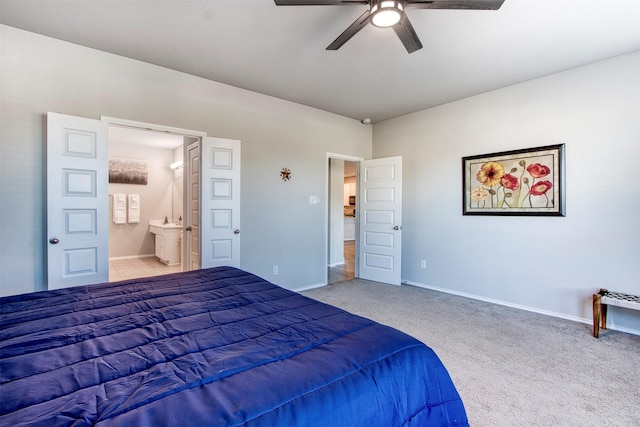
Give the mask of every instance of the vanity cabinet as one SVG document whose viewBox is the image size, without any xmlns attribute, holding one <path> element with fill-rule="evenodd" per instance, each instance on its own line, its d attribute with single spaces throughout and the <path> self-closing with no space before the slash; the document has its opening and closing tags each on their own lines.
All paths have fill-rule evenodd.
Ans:
<svg viewBox="0 0 640 427">
<path fill-rule="evenodd" d="M 181 246 L 181 227 L 171 224 L 169 225 L 150 225 L 150 232 L 154 235 L 155 241 L 155 255 L 159 260 L 168 265 L 175 265 L 180 264 Z"/>
</svg>

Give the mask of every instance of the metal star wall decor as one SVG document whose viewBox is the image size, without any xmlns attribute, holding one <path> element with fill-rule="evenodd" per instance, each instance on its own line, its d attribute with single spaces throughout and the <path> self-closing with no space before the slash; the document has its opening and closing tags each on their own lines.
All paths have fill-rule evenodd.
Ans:
<svg viewBox="0 0 640 427">
<path fill-rule="evenodd" d="M 280 175 L 283 181 L 287 181 L 291 179 L 291 172 L 289 168 L 284 167 L 281 171 L 280 174 Z"/>
</svg>

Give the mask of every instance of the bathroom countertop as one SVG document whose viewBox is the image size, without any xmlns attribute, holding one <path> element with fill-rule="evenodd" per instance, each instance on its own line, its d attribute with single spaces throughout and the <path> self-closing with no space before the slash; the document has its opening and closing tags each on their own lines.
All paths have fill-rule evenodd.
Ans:
<svg viewBox="0 0 640 427">
<path fill-rule="evenodd" d="M 149 225 L 152 226 L 168 229 L 182 228 L 182 224 L 173 223 L 163 224 L 163 220 L 157 219 L 159 220 L 149 220 Z"/>
</svg>

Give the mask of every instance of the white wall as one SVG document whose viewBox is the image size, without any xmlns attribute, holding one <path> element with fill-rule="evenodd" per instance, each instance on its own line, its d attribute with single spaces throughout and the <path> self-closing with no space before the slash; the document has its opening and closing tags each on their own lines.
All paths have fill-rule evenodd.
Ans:
<svg viewBox="0 0 640 427">
<path fill-rule="evenodd" d="M 211 136 L 242 140 L 241 267 L 289 288 L 298 289 L 324 283 L 326 272 L 326 244 L 325 227 L 327 202 L 324 198 L 327 180 L 326 153 L 330 152 L 366 158 L 371 157 L 371 128 L 351 119 L 133 60 L 57 40 L 5 26 L 0 26 L 1 101 L 0 106 L 0 295 L 8 295 L 45 289 L 45 220 L 46 112 L 50 111 L 96 119 L 106 116 L 207 132 Z M 292 180 L 284 183 L 278 174 L 284 166 L 292 170 Z M 321 204 L 309 205 L 309 195 L 321 196 Z M 279 265 L 279 276 L 271 276 L 272 265 Z"/>
<path fill-rule="evenodd" d="M 374 125 L 373 144 L 374 157 L 403 155 L 403 254 L 402 279 L 412 283 L 590 322 L 591 318 L 591 295 L 601 287 L 636 294 L 640 293 L 640 52 L 630 54 L 387 121 Z M 466 156 L 562 143 L 566 145 L 566 217 L 462 216 L 462 157 Z M 609 319 L 619 329 L 640 332 L 639 312 L 611 308 Z M 427 269 L 419 269 L 420 259 L 427 259 Z"/>
<path fill-rule="evenodd" d="M 171 216 L 175 222 L 181 218 L 184 220 L 184 214 L 183 212 L 184 208 L 183 204 L 184 198 L 184 190 L 183 186 L 184 182 L 184 166 L 173 170 L 172 191 L 172 207 Z M 184 147 L 180 146 L 173 151 L 173 158 L 171 162 L 184 161 Z"/>
</svg>

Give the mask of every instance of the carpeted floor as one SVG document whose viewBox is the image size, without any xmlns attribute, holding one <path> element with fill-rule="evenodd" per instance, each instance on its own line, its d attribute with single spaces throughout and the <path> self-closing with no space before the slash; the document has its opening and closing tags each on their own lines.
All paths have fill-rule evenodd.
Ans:
<svg viewBox="0 0 640 427">
<path fill-rule="evenodd" d="M 570 321 L 406 285 L 398 287 L 357 279 L 303 292 L 307 296 L 342 308 L 348 311 L 399 329 L 419 339 L 435 350 L 447 368 L 464 402 L 471 427 L 534 426 L 600 427 L 605 426 L 640 426 L 640 337 L 610 330 L 602 331 L 599 339 L 592 338 L 590 325 Z"/>
</svg>

